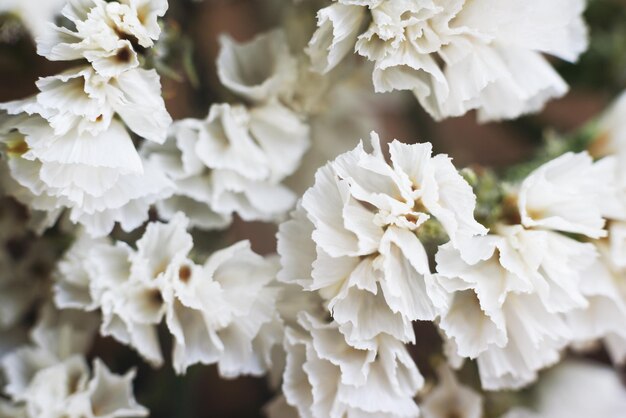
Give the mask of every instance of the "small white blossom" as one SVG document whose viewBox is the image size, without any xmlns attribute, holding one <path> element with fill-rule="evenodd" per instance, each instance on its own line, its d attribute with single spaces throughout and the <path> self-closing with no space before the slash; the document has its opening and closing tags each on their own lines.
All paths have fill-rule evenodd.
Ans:
<svg viewBox="0 0 626 418">
<path fill-rule="evenodd" d="M 249 42 L 237 43 L 227 35 L 220 37 L 220 52 L 217 58 L 217 73 L 223 85 L 244 99 L 256 102 L 264 102 L 289 93 L 293 88 L 297 72 L 296 68 L 297 64 L 296 60 L 290 53 L 286 38 L 285 33 L 279 30 L 275 30 L 259 35 Z"/>
<path fill-rule="evenodd" d="M 278 219 L 294 206 L 296 197 L 290 190 L 280 183 L 295 171 L 309 143 L 309 129 L 298 116 L 276 101 L 247 110 L 243 105 L 213 104 L 206 120 L 188 119 L 174 123 L 168 142 L 163 147 L 147 143 L 144 153 L 150 161 L 162 168 L 176 184 L 177 190 L 172 198 L 159 203 L 158 207 L 163 216 L 170 217 L 179 209 L 189 213 L 193 225 L 210 229 L 226 227 L 231 223 L 233 213 L 237 213 L 246 221 L 260 220 L 269 221 Z"/>
</svg>

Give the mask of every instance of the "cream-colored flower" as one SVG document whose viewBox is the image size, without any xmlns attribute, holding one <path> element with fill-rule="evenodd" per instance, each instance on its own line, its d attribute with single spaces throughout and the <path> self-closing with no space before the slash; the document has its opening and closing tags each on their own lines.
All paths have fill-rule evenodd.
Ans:
<svg viewBox="0 0 626 418">
<path fill-rule="evenodd" d="M 168 142 L 163 147 L 147 143 L 143 151 L 149 160 L 161 167 L 176 184 L 176 190 L 173 197 L 158 204 L 160 211 L 167 218 L 179 211 L 187 212 L 194 226 L 210 229 L 228 227 L 235 212 L 247 221 L 261 220 L 266 221 L 277 220 L 293 207 L 296 196 L 280 182 L 295 171 L 309 143 L 309 129 L 298 116 L 276 101 L 248 109 L 241 105 L 218 104 L 212 106 L 206 120 L 187 119 L 173 124 Z"/>
<path fill-rule="evenodd" d="M 101 0 L 71 0 L 63 10 L 63 15 L 72 23 L 69 27 L 50 25 L 48 32 L 38 38 L 38 53 L 50 60 L 68 61 L 82 59 L 87 59 L 93 66 L 97 73 L 105 77 L 115 77 L 127 70 L 139 66 L 138 48 L 151 48 L 160 35 L 160 28 L 156 20 L 165 14 L 168 7 L 167 0 L 124 0 L 108 2 Z"/>
<path fill-rule="evenodd" d="M 309 44 L 308 53 L 317 71 L 327 72 L 338 64 L 352 49 L 374 63 L 373 81 L 376 91 L 408 90 L 414 93 L 424 108 L 437 119 L 461 115 L 476 108 L 480 120 L 508 119 L 539 110 L 549 99 L 563 95 L 568 89 L 565 83 L 541 54 L 546 53 L 573 62 L 587 47 L 586 29 L 582 17 L 585 3 L 581 0 L 571 1 L 561 0 L 548 3 L 538 0 L 524 2 L 483 0 L 468 2 L 461 0 L 446 1 L 434 0 L 338 0 L 318 12 L 318 27 Z"/>
<path fill-rule="evenodd" d="M 332 314 L 350 343 L 360 346 L 382 332 L 406 342 L 414 340 L 411 320 L 433 320 L 446 300 L 432 277 L 425 249 L 418 237 L 420 227 L 432 217 L 438 220 L 454 242 L 463 237 L 487 232 L 473 217 L 475 198 L 470 187 L 458 173 L 448 158 L 442 154 L 431 158 L 430 144 L 405 145 L 395 141 L 390 146 L 392 166 L 383 159 L 377 136 L 372 134 L 373 153 L 366 153 L 361 145 L 351 152 L 343 154 L 317 172 L 315 185 L 305 193 L 301 206 L 289 221 L 280 226 L 278 248 L 283 268 L 279 275 L 282 281 L 298 283 L 310 291 L 318 291 L 327 300 Z"/>
<path fill-rule="evenodd" d="M 359 350 L 345 343 L 336 323 L 327 324 L 307 314 L 301 314 L 299 322 L 304 331 L 288 329 L 285 342 L 287 358 L 282 387 L 287 403 L 297 409 L 300 416 L 308 418 L 338 418 L 348 416 L 358 416 L 394 418 L 407 417 L 418 418 L 419 410 L 413 399 L 416 393 L 423 386 L 423 379 L 403 344 L 388 336 L 380 336 L 371 349 Z"/>
</svg>

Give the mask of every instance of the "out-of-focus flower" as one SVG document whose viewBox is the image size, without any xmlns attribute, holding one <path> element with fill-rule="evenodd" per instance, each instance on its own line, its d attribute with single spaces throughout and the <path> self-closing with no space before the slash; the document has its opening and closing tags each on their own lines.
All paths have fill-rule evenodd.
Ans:
<svg viewBox="0 0 626 418">
<path fill-rule="evenodd" d="M 352 50 L 374 62 L 373 80 L 376 91 L 411 90 L 424 108 L 437 119 L 462 115 L 472 109 L 477 109 L 480 120 L 508 119 L 539 110 L 549 99 L 563 95 L 568 90 L 565 83 L 541 54 L 546 53 L 573 62 L 587 48 L 587 33 L 581 16 L 586 2 L 560 0 L 547 3 L 540 0 L 527 1 L 522 4 L 513 0 L 503 1 L 484 0 L 468 2 L 457 0 L 445 2 L 430 0 L 338 0 L 318 13 L 318 27 L 309 44 L 308 51 L 315 69 L 322 72 L 330 71 Z"/>
<path fill-rule="evenodd" d="M 9 12 L 17 15 L 34 38 L 38 38 L 46 33 L 47 25 L 54 20 L 55 16 L 59 15 L 67 0 L 47 0 L 43 2 L 39 0 L 3 0 L 0 4 L 0 13 Z"/>
<path fill-rule="evenodd" d="M 76 242 L 59 265 L 58 280 L 55 290 L 55 300 L 58 307 L 102 311 L 102 323 L 100 332 L 134 348 L 147 360 L 156 365 L 163 363 L 155 327 L 164 320 L 175 339 L 173 361 L 177 372 L 184 373 L 188 366 L 198 363 L 218 364 L 222 375 L 230 377 L 242 374 L 261 374 L 267 370 L 271 362 L 271 350 L 281 337 L 280 321 L 275 307 L 278 290 L 267 285 L 275 278 L 277 267 L 274 262 L 252 252 L 248 242 L 242 242 L 215 253 L 202 265 L 195 264 L 189 257 L 193 246 L 192 237 L 187 233 L 188 219 L 179 214 L 168 223 L 150 223 L 135 250 L 120 242 L 113 246 L 106 241 L 94 242 L 90 237 L 83 237 Z"/>
<path fill-rule="evenodd" d="M 43 311 L 43 316 L 31 334 L 34 345 L 21 347 L 3 358 L 2 367 L 7 379 L 5 390 L 13 403 L 13 409 L 8 416 L 59 418 L 99 417 L 103 418 L 147 416 L 148 411 L 135 401 L 132 391 L 133 370 L 123 376 L 114 375 L 98 358 L 94 362 L 94 372 L 92 377 L 84 356 L 91 343 L 95 327 L 94 318 L 84 313 L 78 316 L 72 311 L 57 312 L 48 305 Z"/>
<path fill-rule="evenodd" d="M 105 77 L 117 77 L 127 69 L 139 67 L 138 49 L 152 47 L 160 34 L 160 28 L 157 19 L 166 13 L 168 6 L 167 0 L 126 0 L 107 2 L 103 0 L 71 0 L 63 10 L 63 14 L 71 23 L 71 27 L 60 27 L 51 24 L 47 33 L 38 39 L 38 53 L 50 60 L 70 61 L 84 58 L 90 62 L 98 74 Z"/>
<path fill-rule="evenodd" d="M 247 221 L 261 220 L 268 221 L 280 219 L 295 204 L 296 196 L 280 182 L 296 170 L 309 143 L 309 127 L 295 114 L 276 101 L 248 109 L 243 106 L 223 104 L 213 105 L 206 120 L 186 119 L 173 124 L 168 142 L 163 146 L 148 144 L 142 149 L 147 159 L 163 170 L 176 185 L 174 195 L 158 204 L 159 212 L 167 218 L 179 211 L 187 212 L 194 226 L 210 229 L 227 227 L 232 220 L 232 214 L 236 213 Z"/>
<path fill-rule="evenodd" d="M 581 361 L 568 360 L 546 373 L 533 391 L 534 395 L 532 404 L 528 409 L 518 408 L 506 414 L 503 418 L 585 418 L 595 416 L 606 418 L 621 418 L 626 410 L 626 390 L 615 371 L 605 366 Z M 589 388 L 595 388 L 591 392 Z"/>
<path fill-rule="evenodd" d="M 424 418 L 447 418 L 451 417 L 466 418 L 479 418 L 483 417 L 482 397 L 476 392 L 470 388 L 458 382 L 457 378 L 449 367 L 445 364 L 441 364 L 437 369 L 438 383 L 436 387 L 426 395 L 420 404 L 420 408 Z"/>
<path fill-rule="evenodd" d="M 285 37 L 285 33 L 280 30 L 274 30 L 260 35 L 248 42 L 238 43 L 228 36 L 222 36 L 220 40 L 221 48 L 217 60 L 217 72 L 222 84 L 243 99 L 255 102 L 264 102 L 289 94 L 293 91 L 297 73 L 297 61 L 291 54 Z"/>
</svg>

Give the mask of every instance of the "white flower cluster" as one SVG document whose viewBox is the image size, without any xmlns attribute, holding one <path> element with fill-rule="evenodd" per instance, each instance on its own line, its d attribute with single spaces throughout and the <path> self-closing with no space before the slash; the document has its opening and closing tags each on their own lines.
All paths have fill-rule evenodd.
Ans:
<svg viewBox="0 0 626 418">
<path fill-rule="evenodd" d="M 55 289 L 55 303 L 61 308 L 71 308 L 89 311 L 99 310 L 102 315 L 101 333 L 133 347 L 148 361 L 158 367 L 163 361 L 157 335 L 157 326 L 165 319 L 169 332 L 174 336 L 173 363 L 177 373 L 184 373 L 189 366 L 197 363 L 218 365 L 222 376 L 232 377 L 242 374 L 260 375 L 269 367 L 272 347 L 280 337 L 276 332 L 277 314 L 275 308 L 278 290 L 267 285 L 276 277 L 277 264 L 252 252 L 249 242 L 243 241 L 214 253 L 201 265 L 195 263 L 189 258 L 193 245 L 192 237 L 186 230 L 189 220 L 179 213 L 168 223 L 149 223 L 144 236 L 136 242 L 137 250 L 120 241 L 114 244 L 104 240 L 96 241 L 86 236 L 76 242 L 59 264 L 58 279 Z"/>
<path fill-rule="evenodd" d="M 470 187 L 445 155 L 432 156 L 430 144 L 405 145 L 395 141 L 390 145 L 391 165 L 385 160 L 377 135 L 372 133 L 372 153 L 365 152 L 362 144 L 352 151 L 342 155 L 318 171 L 315 185 L 305 193 L 302 202 L 290 220 L 281 225 L 278 237 L 278 246 L 282 267 L 278 277 L 284 282 L 300 284 L 306 291 L 317 291 L 323 297 L 334 320 L 335 344 L 338 337 L 345 340 L 345 348 L 337 351 L 354 353 L 350 357 L 326 358 L 340 368 L 339 380 L 349 382 L 352 358 L 371 358 L 357 369 L 361 371 L 360 379 L 349 383 L 361 389 L 353 392 L 357 397 L 384 386 L 394 391 L 384 403 L 379 399 L 366 403 L 364 399 L 335 400 L 335 405 L 346 403 L 352 407 L 361 406 L 368 413 L 380 416 L 417 416 L 418 410 L 411 400 L 423 382 L 412 360 L 400 349 L 401 343 L 416 342 L 411 320 L 434 320 L 446 306 L 445 294 L 432 275 L 425 248 L 419 238 L 419 232 L 427 223 L 440 222 L 453 242 L 488 232 L 473 219 L 475 198 Z M 287 374 L 283 390 L 288 402 L 302 411 L 308 408 L 289 394 Z M 309 372 L 308 381 L 314 392 L 325 390 L 322 382 Z M 374 374 L 368 379 L 370 363 L 383 369 L 383 374 Z M 343 406 L 336 411 L 331 416 L 343 417 Z M 330 415 L 319 412 L 311 415 L 317 417 Z M 285 343 L 288 353 L 294 345 Z M 317 348 L 317 356 L 326 355 Z M 300 324 L 312 334 L 311 328 Z M 398 372 L 399 363 L 404 371 Z M 399 375 L 407 376 L 394 381 Z"/>
<path fill-rule="evenodd" d="M 0 116 L 0 141 L 10 176 L 3 176 L 3 183 L 8 192 L 33 209 L 50 212 L 52 220 L 64 209 L 68 209 L 71 221 L 84 225 L 92 235 L 107 235 L 118 221 L 125 230 L 131 230 L 145 222 L 149 205 L 170 194 L 172 185 L 164 175 L 141 159 L 127 128 L 138 136 L 150 141 L 163 142 L 171 119 L 165 108 L 161 93 L 159 77 L 155 71 L 140 68 L 140 51 L 153 45 L 160 32 L 157 20 L 167 9 L 167 1 L 126 0 L 110 2 L 102 0 L 71 0 L 62 11 L 71 24 L 70 28 L 51 25 L 49 31 L 38 40 L 38 52 L 49 59 L 66 61 L 85 60 L 89 63 L 54 76 L 42 78 L 36 83 L 40 93 L 29 99 L 0 105 L 6 114 Z"/>
<path fill-rule="evenodd" d="M 471 188 L 444 155 L 432 157 L 430 144 L 403 145 L 395 141 L 389 145 L 391 165 L 385 160 L 376 135 L 372 135 L 373 153 L 366 153 L 361 145 L 318 170 L 315 185 L 307 191 L 291 219 L 281 225 L 277 240 L 282 267 L 278 279 L 320 293 L 347 348 L 363 355 L 369 351 L 380 351 L 385 341 L 415 342 L 411 320 L 435 321 L 446 340 L 446 351 L 452 364 L 457 367 L 463 358 L 477 359 L 483 389 L 493 390 L 516 389 L 535 381 L 538 370 L 558 362 L 562 349 L 606 337 L 617 361 L 625 353 L 626 277 L 615 269 L 623 259 L 624 233 L 620 222 L 626 213 L 616 157 L 609 156 L 594 162 L 587 153 L 567 153 L 537 168 L 520 185 L 511 187 L 502 203 L 502 217 L 487 230 L 473 219 L 476 199 Z M 450 239 L 438 249 L 434 274 L 420 237 L 438 225 Z M 283 389 L 287 402 L 301 410 L 312 409 L 290 393 L 286 374 Z M 308 372 L 308 384 L 318 391 L 316 377 Z M 337 359 L 344 379 L 349 366 Z M 404 416 L 401 411 L 377 411 L 392 416 Z M 407 385 L 405 393 L 414 392 L 421 385 Z M 605 219 L 613 220 L 609 233 L 605 228 Z M 610 243 L 596 240 L 610 234 Z M 311 334 L 311 325 L 299 324 Z M 605 259 L 617 253 L 621 259 Z"/>
<path fill-rule="evenodd" d="M 307 50 L 316 71 L 329 72 L 352 50 L 374 63 L 372 79 L 377 92 L 408 90 L 414 93 L 422 106 L 436 119 L 462 115 L 477 108 L 479 120 L 511 119 L 540 109 L 549 99 L 563 95 L 567 89 L 566 84 L 541 54 L 545 53 L 573 62 L 587 47 L 586 28 L 581 16 L 585 5 L 584 0 L 527 1 L 511 0 L 444 1 L 440 0 L 334 0 L 333 4 L 317 12 L 318 28 L 311 39 Z"/>
<path fill-rule="evenodd" d="M 11 400 L 0 400 L 0 415 L 9 418 L 93 418 L 138 417 L 147 416 L 148 411 L 136 402 L 132 393 L 132 382 L 135 372 L 131 371 L 123 376 L 113 374 L 98 358 L 94 362 L 93 375 L 89 370 L 84 355 L 91 344 L 95 323 L 93 318 L 70 311 L 58 312 L 50 306 L 43 308 L 41 319 L 31 333 L 32 345 L 22 347 L 7 355 L 2 360 L 2 368 L 6 377 L 6 385 L 4 390 Z"/>
<path fill-rule="evenodd" d="M 143 150 L 148 160 L 165 172 L 177 186 L 173 196 L 158 203 L 159 214 L 170 219 L 178 210 L 187 213 L 193 226 L 205 229 L 226 228 L 232 221 L 232 214 L 236 213 L 247 221 L 261 220 L 266 221 L 278 220 L 292 208 L 296 200 L 296 195 L 280 182 L 295 172 L 309 144 L 309 127 L 300 115 L 283 103 L 293 89 L 297 72 L 297 60 L 290 54 L 284 32 L 272 31 L 257 37 L 248 43 L 238 44 L 228 37 L 221 38 L 221 50 L 217 62 L 218 74 L 222 84 L 249 104 L 213 104 L 206 120 L 188 119 L 175 122 L 171 127 L 168 140 L 164 145 L 146 144 Z"/>
<path fill-rule="evenodd" d="M 172 121 L 165 107 L 158 73 L 147 64 L 172 45 L 175 35 L 157 45 L 168 0 L 67 0 L 60 26 L 50 23 L 37 40 L 38 53 L 52 61 L 80 62 L 76 67 L 38 81 L 34 97 L 0 105 L 0 187 L 27 208 L 0 201 L 0 244 L 0 360 L 4 390 L 0 402 L 0 417 L 101 418 L 147 416 L 132 394 L 133 370 L 120 377 L 88 354 L 96 331 L 132 348 L 155 368 L 165 363 L 159 336 L 171 336 L 173 370 L 182 375 L 195 364 L 215 365 L 223 378 L 269 375 L 269 385 L 280 392 L 266 408 L 271 418 L 478 418 L 503 414 L 503 418 L 623 417 L 626 397 L 614 374 L 595 366 L 568 362 L 538 378 L 540 371 L 556 364 L 566 349 L 581 351 L 603 343 L 615 364 L 626 361 L 626 94 L 593 126 L 598 135 L 584 152 L 562 152 L 550 160 L 532 161 L 514 182 L 494 181 L 489 199 L 480 193 L 489 174 L 468 170 L 460 173 L 447 155 L 433 153 L 431 143 L 382 143 L 374 131 L 369 142 L 356 145 L 341 138 L 376 122 L 354 110 L 370 108 L 359 75 L 362 68 L 378 92 L 410 89 L 435 120 L 476 111 L 480 120 L 508 119 L 540 109 L 549 99 L 563 95 L 568 88 L 543 53 L 574 62 L 587 46 L 587 32 L 582 17 L 585 0 L 335 0 L 317 13 L 317 28 L 304 53 L 304 31 L 273 30 L 241 44 L 224 35 L 217 61 L 217 78 L 238 103 L 213 103 L 206 118 Z M 228 228 L 238 216 L 244 221 L 278 222 L 277 256 L 259 256 L 247 240 L 213 251 L 215 234 L 202 231 Z M 492 391 L 521 389 L 536 381 L 538 394 L 518 408 L 506 400 L 503 409 L 489 412 Z M 422 347 L 415 320 L 441 336 L 435 352 Z M 587 379 L 603 393 L 598 402 L 588 402 L 578 382 Z M 339 65 L 352 50 L 372 63 L 374 68 Z M 426 357 L 436 368 L 436 380 L 423 377 L 416 363 Z M 299 200 L 295 190 L 311 183 L 305 174 L 315 169 L 314 183 Z M 35 327 L 28 331 L 28 314 L 39 314 Z M 455 373 L 467 359 L 478 366 Z M 222 234 L 218 243 L 236 241 Z"/>
<path fill-rule="evenodd" d="M 492 390 L 521 387 L 535 380 L 537 370 L 558 362 L 560 350 L 570 343 L 579 324 L 569 326 L 563 314 L 588 307 L 581 281 L 596 258 L 596 253 L 592 244 L 580 242 L 557 232 L 579 233 L 594 238 L 605 235 L 603 229 L 602 206 L 609 198 L 607 187 L 611 182 L 613 160 L 604 160 L 594 163 L 588 155 L 569 153 L 542 166 L 524 180 L 518 192 L 509 196 L 507 219 L 493 226 L 490 235 L 467 240 L 456 248 L 446 245 L 441 247 L 436 256 L 439 281 L 451 296 L 451 308 L 441 316 L 440 326 L 453 346 L 452 351 L 460 357 L 477 358 L 483 387 Z"/>
</svg>

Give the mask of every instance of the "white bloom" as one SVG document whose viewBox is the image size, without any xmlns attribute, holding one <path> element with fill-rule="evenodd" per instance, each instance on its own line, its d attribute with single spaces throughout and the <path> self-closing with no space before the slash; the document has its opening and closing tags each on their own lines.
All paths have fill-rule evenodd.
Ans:
<svg viewBox="0 0 626 418">
<path fill-rule="evenodd" d="M 144 148 L 144 153 L 150 161 L 161 167 L 176 184 L 177 189 L 173 197 L 159 204 L 159 209 L 164 216 L 169 217 L 179 210 L 189 212 L 193 225 L 205 228 L 220 228 L 230 224 L 233 213 L 237 213 L 245 220 L 275 220 L 291 208 L 295 202 L 295 195 L 281 184 L 282 180 L 295 171 L 309 143 L 309 129 L 296 115 L 276 101 L 249 110 L 240 105 L 213 105 L 206 120 L 187 119 L 173 124 L 169 141 L 162 147 L 149 144 Z"/>
<path fill-rule="evenodd" d="M 405 417 L 418 417 L 419 411 L 413 399 L 416 393 L 423 385 L 423 379 L 403 344 L 396 340 L 387 336 L 380 336 L 371 350 L 358 350 L 346 344 L 335 323 L 326 324 L 306 314 L 302 314 L 299 321 L 305 332 L 288 329 L 285 344 L 287 355 L 287 361 L 283 379 L 283 390 L 287 403 L 296 408 L 301 416 L 307 418 L 338 418 L 347 416 L 382 417 L 396 418 Z"/>
<path fill-rule="evenodd" d="M 109 2 L 102 0 L 71 0 L 63 10 L 63 14 L 72 24 L 71 28 L 51 25 L 49 31 L 38 39 L 38 53 L 51 60 L 67 60 L 87 59 L 98 73 L 105 77 L 117 76 L 129 69 L 139 66 L 137 51 L 139 47 L 147 48 L 152 46 L 161 33 L 156 19 L 163 16 L 168 8 L 167 0 L 125 0 Z"/>
<path fill-rule="evenodd" d="M 569 360 L 549 371 L 533 391 L 533 399 L 531 409 L 523 409 L 519 408 L 506 414 L 503 418 L 586 418 L 590 417 L 617 418 L 623 417 L 626 409 L 626 390 L 615 371 L 605 366 L 587 362 Z"/>
<path fill-rule="evenodd" d="M 550 231 L 530 231 L 518 226 L 496 227 L 496 234 L 468 239 L 456 250 L 450 243 L 440 247 L 436 257 L 439 283 L 451 294 L 450 309 L 442 314 L 439 326 L 453 343 L 457 354 L 462 357 L 477 358 L 483 388 L 490 390 L 521 387 L 536 379 L 537 371 L 558 361 L 561 349 L 571 341 L 572 331 L 559 314 L 588 306 L 580 285 L 584 270 L 595 261 L 596 254 L 591 244 L 584 244 Z"/>
<path fill-rule="evenodd" d="M 430 144 L 405 145 L 394 141 L 390 146 L 392 166 L 385 161 L 376 136 L 372 134 L 374 153 L 367 154 L 361 145 L 318 170 L 315 185 L 306 192 L 294 218 L 281 226 L 278 236 L 278 250 L 281 255 L 283 268 L 279 276 L 282 281 L 299 283 L 310 291 L 319 290 L 328 301 L 330 310 L 351 344 L 364 344 L 380 333 L 388 333 L 405 342 L 414 340 L 410 320 L 433 320 L 446 301 L 432 278 L 425 250 L 417 235 L 421 225 L 433 216 L 440 222 L 453 241 L 465 236 L 485 233 L 485 229 L 473 219 L 475 198 L 470 187 L 462 178 L 445 155 L 432 157 Z"/>
<path fill-rule="evenodd" d="M 87 237 L 79 238 L 59 265 L 55 290 L 55 301 L 59 306 L 76 308 L 89 311 L 99 309 L 102 314 L 101 334 L 113 336 L 117 340 L 134 348 L 153 365 L 161 365 L 162 357 L 157 337 L 157 327 L 164 319 L 175 340 L 173 355 L 174 367 L 178 373 L 184 373 L 188 366 L 198 363 L 218 364 L 222 375 L 232 377 L 242 374 L 260 375 L 270 367 L 272 347 L 281 339 L 282 331 L 276 308 L 278 289 L 268 286 L 274 279 L 278 268 L 275 262 L 253 253 L 248 242 L 242 242 L 215 253 L 201 266 L 188 259 L 193 246 L 192 236 L 186 231 L 189 221 L 179 213 L 168 223 L 149 223 L 141 239 L 136 242 L 136 251 L 120 241 L 115 246 L 105 241 L 96 242 Z"/>
<path fill-rule="evenodd" d="M 84 358 L 79 355 L 74 355 L 66 359 L 46 358 L 45 350 L 38 354 L 40 364 L 24 364 L 20 367 L 32 367 L 22 371 L 33 375 L 24 377 L 26 385 L 20 393 L 11 395 L 16 405 L 24 405 L 25 416 L 29 418 L 75 418 L 90 417 L 94 418 L 139 417 L 148 416 L 148 410 L 137 403 L 132 392 L 132 382 L 135 374 L 133 370 L 122 376 L 114 375 L 98 358 L 94 363 L 94 375 L 90 378 L 89 370 Z M 24 353 L 16 352 L 16 358 L 8 359 L 4 366 L 16 367 L 12 363 L 21 361 L 19 356 Z"/>
<path fill-rule="evenodd" d="M 297 73 L 297 64 L 295 58 L 290 55 L 285 33 L 279 30 L 275 30 L 270 32 L 264 33 L 245 43 L 238 43 L 227 35 L 220 37 L 220 50 L 217 60 L 217 72 L 222 84 L 241 97 L 254 102 L 263 102 L 289 93 L 293 87 Z"/>
<path fill-rule="evenodd" d="M 181 374 L 189 366 L 196 363 L 210 364 L 217 363 L 221 376 L 234 377 L 243 374 L 262 375 L 270 365 L 271 348 L 279 337 L 272 334 L 272 323 L 276 318 L 275 309 L 277 290 L 266 286 L 275 278 L 277 267 L 274 263 L 252 252 L 249 242 L 241 242 L 211 255 L 203 266 L 182 263 L 171 279 L 172 293 L 166 296 L 168 327 L 176 339 L 173 356 L 175 369 Z"/>
<path fill-rule="evenodd" d="M 459 383 L 456 377 L 447 365 L 443 364 L 437 368 L 438 384 L 433 390 L 426 395 L 420 405 L 421 410 L 424 418 L 447 418 L 451 417 L 466 418 L 479 418 L 483 417 L 482 397 L 472 389 Z"/>
<path fill-rule="evenodd" d="M 587 153 L 567 153 L 539 167 L 522 182 L 518 198 L 522 224 L 526 227 L 542 228 L 583 234 L 593 238 L 606 236 L 603 217 L 605 207 L 616 194 L 614 179 L 617 161 L 610 157 L 605 158 L 595 163 Z"/>
<path fill-rule="evenodd" d="M 92 235 L 106 235 L 117 221 L 128 231 L 145 222 L 149 205 L 171 193 L 171 185 L 165 176 L 141 160 L 125 127 L 112 116 L 117 113 L 135 133 L 153 141 L 162 142 L 165 138 L 165 130 L 171 121 L 160 95 L 159 79 L 155 72 L 138 69 L 126 72 L 116 79 L 103 79 L 87 67 L 42 79 L 38 83 L 41 92 L 32 99 L 1 105 L 12 114 L 5 125 L 2 137 L 9 171 L 16 183 L 5 180 L 7 190 L 22 202 L 37 210 L 55 213 L 64 208 L 70 209 L 70 220 L 85 225 Z"/>
<path fill-rule="evenodd" d="M 514 118 L 522 114 L 539 110 L 549 98 L 562 96 L 568 87 L 540 53 L 547 53 L 573 62 L 587 47 L 586 29 L 582 17 L 585 1 L 560 0 L 547 3 L 540 0 L 523 2 L 483 0 L 468 2 L 457 0 L 446 2 L 431 0 L 337 0 L 318 12 L 318 28 L 311 40 L 307 51 L 316 69 L 325 72 L 333 68 L 354 48 L 357 53 L 374 62 L 373 80 L 376 91 L 409 90 L 415 94 L 423 107 L 437 119 L 462 115 L 472 109 L 477 109 L 481 120 Z"/>
<path fill-rule="evenodd" d="M 588 301 L 588 306 L 566 313 L 565 317 L 572 330 L 574 341 L 582 344 L 605 338 L 605 343 L 609 352 L 616 363 L 623 363 L 626 359 L 626 329 L 624 325 L 626 321 L 626 272 L 623 267 L 615 264 L 611 255 L 611 250 L 603 241 L 596 244 L 601 257 L 582 274 L 583 278 L 581 282 L 581 290 Z M 612 235 L 615 229 L 625 226 L 621 224 L 612 224 L 610 230 Z"/>
<path fill-rule="evenodd" d="M 67 0 L 48 0 L 44 2 L 37 0 L 3 0 L 0 4 L 0 13 L 5 12 L 13 13 L 20 17 L 23 23 L 34 38 L 45 35 L 46 25 L 53 21 L 56 15 L 60 13 Z"/>
</svg>

